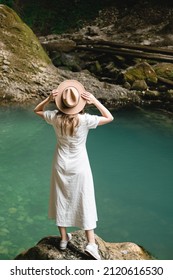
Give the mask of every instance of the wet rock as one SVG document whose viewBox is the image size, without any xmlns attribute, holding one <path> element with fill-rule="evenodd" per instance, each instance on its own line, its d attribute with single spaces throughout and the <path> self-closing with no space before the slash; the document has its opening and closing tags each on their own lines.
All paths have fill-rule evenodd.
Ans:
<svg viewBox="0 0 173 280">
<path fill-rule="evenodd" d="M 131 87 L 130 83 L 126 82 L 123 84 L 123 87 L 130 90 L 131 88 Z"/>
<path fill-rule="evenodd" d="M 104 68 L 104 72 L 106 72 L 108 76 L 112 77 L 116 79 L 117 78 L 120 71 L 116 66 L 114 62 L 110 61 L 109 63 L 108 61 L 108 65 L 107 63 Z"/>
<path fill-rule="evenodd" d="M 146 82 L 144 81 L 146 80 L 135 80 L 132 85 L 131 89 L 136 90 L 143 91 L 147 89 L 148 87 Z"/>
<path fill-rule="evenodd" d="M 82 64 L 80 60 L 76 54 L 74 53 L 72 54 L 62 53 L 60 57 L 61 65 L 66 66 L 68 67 L 66 68 L 75 72 L 78 71 L 78 72 L 82 70 L 81 66 Z"/>
<path fill-rule="evenodd" d="M 7 65 L 3 65 L 1 68 L 3 72 L 8 72 L 9 71 L 9 67 Z"/>
<path fill-rule="evenodd" d="M 63 251 L 59 250 L 60 237 L 56 236 L 52 236 L 46 237 L 41 240 L 33 247 L 21 253 L 14 259 L 19 260 L 86 260 L 93 259 L 92 257 L 87 255 L 84 251 L 86 244 L 86 239 L 84 231 L 80 231 L 72 232 L 72 240 L 69 242 L 67 250 Z M 134 243 L 129 242 L 119 243 L 112 243 L 106 242 L 96 235 L 96 242 L 98 245 L 100 255 L 102 259 L 107 260 L 150 260 L 154 259 L 150 253 L 143 248 L 139 246 Z"/>
<path fill-rule="evenodd" d="M 153 66 L 153 68 L 157 75 L 159 76 L 173 81 L 173 64 L 171 63 L 157 63 L 157 64 Z"/>
<path fill-rule="evenodd" d="M 129 82 L 131 85 L 134 81 L 139 80 L 144 80 L 148 85 L 148 83 L 152 83 L 156 84 L 158 79 L 156 74 L 152 67 L 146 62 L 142 62 L 134 66 L 132 66 L 128 68 L 123 72 L 125 81 Z"/>
<path fill-rule="evenodd" d="M 67 38 L 57 38 L 57 36 L 55 41 L 55 36 L 53 40 L 48 39 L 50 40 L 43 40 L 42 42 L 42 46 L 49 52 L 54 51 L 69 52 L 75 49 L 76 45 L 76 43 L 74 41 Z"/>
<path fill-rule="evenodd" d="M 100 33 L 100 28 L 96 26 L 88 26 L 85 32 L 86 35 L 91 36 L 99 36 L 101 32 Z"/>
<path fill-rule="evenodd" d="M 3 64 L 6 65 L 10 65 L 10 62 L 7 60 L 3 60 Z"/>
<path fill-rule="evenodd" d="M 145 93 L 145 97 L 148 97 L 150 99 L 159 99 L 157 98 L 161 96 L 161 95 L 159 91 L 155 90 L 146 90 Z"/>
<path fill-rule="evenodd" d="M 171 90 L 168 90 L 167 94 L 167 98 L 170 98 L 168 99 L 173 100 L 173 89 L 169 89 Z"/>
<path fill-rule="evenodd" d="M 158 91 L 161 92 L 167 92 L 167 86 L 165 85 L 158 85 Z"/>
</svg>

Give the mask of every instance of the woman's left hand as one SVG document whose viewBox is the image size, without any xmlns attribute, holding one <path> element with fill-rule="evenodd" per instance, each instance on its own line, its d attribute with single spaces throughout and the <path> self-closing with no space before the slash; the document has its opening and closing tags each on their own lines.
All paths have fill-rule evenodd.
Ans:
<svg viewBox="0 0 173 280">
<path fill-rule="evenodd" d="M 89 92 L 83 92 L 81 95 L 83 99 L 85 99 L 87 102 L 87 104 L 94 104 L 94 103 L 96 99 L 93 94 L 92 94 Z"/>
<path fill-rule="evenodd" d="M 54 101 L 55 97 L 59 94 L 58 93 L 57 89 L 56 89 L 52 90 L 52 91 L 48 98 L 49 101 Z"/>
</svg>

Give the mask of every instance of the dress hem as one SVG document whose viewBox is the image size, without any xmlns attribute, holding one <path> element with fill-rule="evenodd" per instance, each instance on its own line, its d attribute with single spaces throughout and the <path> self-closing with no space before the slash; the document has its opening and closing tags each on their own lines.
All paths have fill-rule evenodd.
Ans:
<svg viewBox="0 0 173 280">
<path fill-rule="evenodd" d="M 96 228 L 97 228 L 96 222 L 95 224 L 93 227 L 83 227 L 77 224 L 62 224 L 64 225 L 57 223 L 56 222 L 56 226 L 61 227 L 77 227 L 83 230 L 92 230 Z M 50 217 L 49 218 L 49 219 L 56 220 L 56 218 Z M 97 223 L 98 220 L 96 220 Z"/>
</svg>

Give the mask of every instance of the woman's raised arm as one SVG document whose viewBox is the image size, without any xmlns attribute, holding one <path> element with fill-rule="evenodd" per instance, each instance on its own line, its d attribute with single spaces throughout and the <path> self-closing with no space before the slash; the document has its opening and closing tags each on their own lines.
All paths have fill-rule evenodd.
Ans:
<svg viewBox="0 0 173 280">
<path fill-rule="evenodd" d="M 113 121 L 114 117 L 113 116 L 107 108 L 102 104 L 100 102 L 94 95 L 88 92 L 85 92 L 80 95 L 86 100 L 88 104 L 92 104 L 95 105 L 100 112 L 102 116 L 101 115 L 99 121 L 98 125 L 103 125 L 108 123 L 112 121 Z"/>
<path fill-rule="evenodd" d="M 43 118 L 44 118 L 44 110 L 45 106 L 49 104 L 50 102 L 54 100 L 55 96 L 58 94 L 57 90 L 53 90 L 51 94 L 45 99 L 38 104 L 34 109 L 34 112 L 39 116 Z"/>
</svg>

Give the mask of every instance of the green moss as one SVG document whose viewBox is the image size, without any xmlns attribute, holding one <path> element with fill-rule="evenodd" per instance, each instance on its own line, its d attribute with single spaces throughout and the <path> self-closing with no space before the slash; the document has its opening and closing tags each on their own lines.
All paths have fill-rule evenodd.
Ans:
<svg viewBox="0 0 173 280">
<path fill-rule="evenodd" d="M 125 71 L 124 76 L 125 80 L 130 83 L 132 84 L 135 80 L 143 80 L 150 83 L 157 83 L 157 76 L 154 70 L 148 63 L 144 62 L 138 64 L 133 67 L 130 67 Z"/>
<path fill-rule="evenodd" d="M 13 10 L 8 7 L 4 5 L 0 5 L 1 20 L 0 25 L 0 36 L 3 43 L 7 51 L 11 53 L 12 57 L 10 59 L 11 67 L 17 65 L 18 69 L 19 68 L 29 69 L 27 70 L 31 72 L 34 67 L 32 63 L 34 62 L 39 62 L 45 64 L 50 64 L 51 62 L 48 56 L 45 52 L 34 33 L 32 31 L 20 18 Z"/>
<path fill-rule="evenodd" d="M 158 76 L 160 76 L 167 79 L 173 80 L 173 64 L 169 63 L 159 63 L 153 67 Z"/>
</svg>

